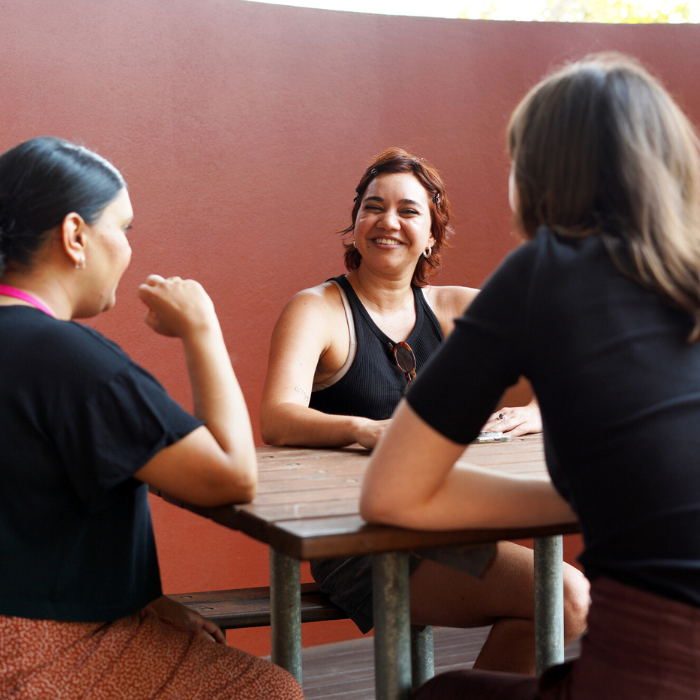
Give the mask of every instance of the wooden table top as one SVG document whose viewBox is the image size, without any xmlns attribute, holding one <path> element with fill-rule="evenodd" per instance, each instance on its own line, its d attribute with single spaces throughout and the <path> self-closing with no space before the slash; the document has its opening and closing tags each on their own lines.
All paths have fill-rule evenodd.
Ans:
<svg viewBox="0 0 700 700">
<path fill-rule="evenodd" d="M 356 446 L 340 449 L 315 449 L 280 447 L 257 447 L 259 474 L 258 496 L 251 504 L 206 508 L 198 507 L 167 499 L 230 528 L 239 530 L 293 557 L 303 560 L 456 545 L 476 545 L 504 540 L 578 532 L 578 525 L 571 523 L 537 528 L 489 530 L 420 531 L 365 523 L 359 515 L 359 499 L 362 475 L 369 457 L 369 451 Z M 546 475 L 541 434 L 512 439 L 509 443 L 471 444 L 460 461 L 490 468 L 502 473 L 529 475 Z"/>
</svg>

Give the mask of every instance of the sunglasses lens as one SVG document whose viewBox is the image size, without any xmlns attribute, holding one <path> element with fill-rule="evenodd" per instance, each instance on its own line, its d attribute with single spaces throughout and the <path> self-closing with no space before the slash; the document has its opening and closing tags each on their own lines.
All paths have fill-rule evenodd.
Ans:
<svg viewBox="0 0 700 700">
<path fill-rule="evenodd" d="M 415 368 L 415 361 L 411 350 L 403 346 L 398 346 L 396 349 L 396 362 L 399 368 L 405 373 L 411 373 Z"/>
</svg>

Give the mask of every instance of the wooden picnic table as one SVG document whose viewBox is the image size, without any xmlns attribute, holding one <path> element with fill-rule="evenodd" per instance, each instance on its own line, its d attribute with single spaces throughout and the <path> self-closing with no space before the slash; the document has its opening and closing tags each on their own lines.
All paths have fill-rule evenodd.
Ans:
<svg viewBox="0 0 700 700">
<path fill-rule="evenodd" d="M 570 523 L 544 527 L 441 531 L 419 531 L 365 523 L 359 515 L 359 498 L 362 476 L 368 460 L 369 452 L 356 446 L 340 449 L 313 449 L 274 447 L 258 447 L 259 487 L 257 498 L 250 504 L 205 508 L 180 504 L 225 526 L 240 531 L 270 546 L 272 660 L 301 678 L 300 560 L 372 554 L 375 621 L 375 654 L 377 698 L 406 699 L 411 688 L 411 649 L 408 601 L 408 552 L 416 550 L 438 560 L 442 547 L 488 548 L 471 556 L 478 571 L 490 557 L 494 542 L 535 537 L 536 638 L 538 671 L 563 660 L 563 600 L 561 535 L 578 532 L 578 526 Z M 507 474 L 546 475 L 541 435 L 535 435 L 500 443 L 470 445 L 461 460 Z M 419 681 L 430 675 L 429 667 L 418 670 Z"/>
</svg>

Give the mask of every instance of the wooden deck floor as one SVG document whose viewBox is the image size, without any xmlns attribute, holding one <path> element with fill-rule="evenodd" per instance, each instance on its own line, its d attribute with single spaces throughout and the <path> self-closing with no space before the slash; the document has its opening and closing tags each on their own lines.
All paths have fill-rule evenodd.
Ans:
<svg viewBox="0 0 700 700">
<path fill-rule="evenodd" d="M 303 650 L 303 685 L 307 700 L 374 700 L 373 637 L 315 647 Z M 471 668 L 486 637 L 490 627 L 467 630 L 441 628 L 434 631 L 435 665 L 436 673 L 462 668 Z M 575 642 L 566 649 L 566 659 L 575 658 L 579 652 L 579 644 Z"/>
</svg>

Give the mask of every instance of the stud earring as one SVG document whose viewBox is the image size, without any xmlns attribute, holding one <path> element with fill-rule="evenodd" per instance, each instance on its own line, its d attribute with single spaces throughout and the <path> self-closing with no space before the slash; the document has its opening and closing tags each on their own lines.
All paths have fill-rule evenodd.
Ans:
<svg viewBox="0 0 700 700">
<path fill-rule="evenodd" d="M 85 260 L 86 259 L 82 258 L 80 260 L 76 261 L 75 265 L 75 269 L 84 269 L 85 265 Z"/>
</svg>

